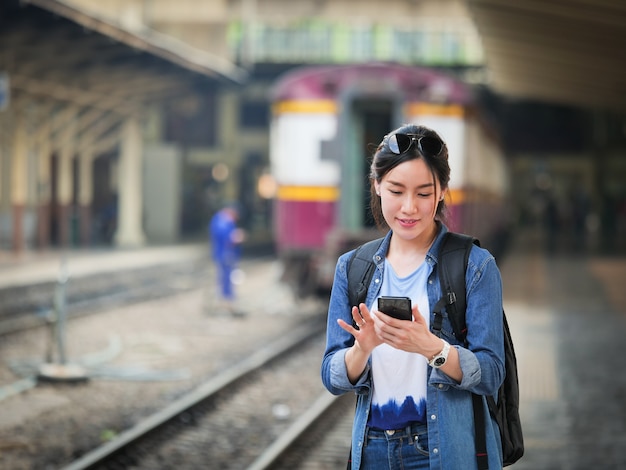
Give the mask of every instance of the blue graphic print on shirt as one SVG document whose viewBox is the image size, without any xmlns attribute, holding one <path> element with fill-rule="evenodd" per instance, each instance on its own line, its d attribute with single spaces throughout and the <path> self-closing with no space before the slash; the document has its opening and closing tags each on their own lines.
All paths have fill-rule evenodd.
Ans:
<svg viewBox="0 0 626 470">
<path fill-rule="evenodd" d="M 426 401 L 423 397 L 417 405 L 412 397 L 406 397 L 404 403 L 399 405 L 395 402 L 389 402 L 385 405 L 381 406 L 373 406 L 371 411 L 370 420 L 370 426 L 381 429 L 399 429 L 405 427 L 408 423 L 421 422 L 426 422 Z"/>
</svg>

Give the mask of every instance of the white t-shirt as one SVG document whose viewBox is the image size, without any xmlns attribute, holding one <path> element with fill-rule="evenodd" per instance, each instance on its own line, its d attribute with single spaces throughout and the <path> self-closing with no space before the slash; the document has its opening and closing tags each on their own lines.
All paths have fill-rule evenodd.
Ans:
<svg viewBox="0 0 626 470">
<path fill-rule="evenodd" d="M 371 410 L 367 426 L 379 429 L 400 429 L 417 422 L 426 423 L 426 401 L 427 361 L 425 357 L 416 353 L 410 353 L 396 349 L 386 344 L 381 344 L 372 351 L 372 382 L 373 390 Z M 402 278 L 397 275 L 386 259 L 384 273 L 380 296 L 403 296 L 410 297 L 413 305 L 417 304 L 419 310 L 429 326 L 430 313 L 427 292 L 428 263 L 424 262 L 411 274 Z M 377 308 L 377 298 L 369 309 Z"/>
</svg>

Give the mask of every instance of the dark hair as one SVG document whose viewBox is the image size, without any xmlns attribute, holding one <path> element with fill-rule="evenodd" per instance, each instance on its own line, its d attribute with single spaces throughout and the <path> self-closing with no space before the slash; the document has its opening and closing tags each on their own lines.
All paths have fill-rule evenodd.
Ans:
<svg viewBox="0 0 626 470">
<path fill-rule="evenodd" d="M 420 158 L 424 161 L 431 172 L 434 180 L 439 182 L 441 189 L 447 188 L 450 177 L 450 169 L 448 161 L 448 150 L 446 144 L 434 130 L 426 127 L 413 124 L 406 124 L 388 134 L 389 135 L 398 133 L 415 135 L 417 137 L 426 136 L 438 138 L 443 144 L 441 151 L 436 155 L 422 154 L 417 145 L 413 145 L 406 151 L 398 155 L 390 150 L 387 141 L 387 135 L 383 140 L 378 146 L 373 156 L 369 174 L 371 198 L 370 204 L 372 215 L 377 226 L 382 229 L 389 228 L 383 216 L 379 197 L 376 193 L 375 182 L 379 183 L 386 174 L 398 165 L 404 162 Z M 445 220 L 446 205 L 444 199 L 438 202 L 435 216 L 436 220 Z"/>
</svg>

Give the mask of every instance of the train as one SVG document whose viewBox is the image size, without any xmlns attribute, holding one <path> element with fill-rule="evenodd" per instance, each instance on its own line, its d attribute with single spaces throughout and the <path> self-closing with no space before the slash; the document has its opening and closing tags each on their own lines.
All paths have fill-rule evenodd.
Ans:
<svg viewBox="0 0 626 470">
<path fill-rule="evenodd" d="M 276 186 L 273 218 L 275 247 L 284 269 L 283 277 L 300 296 L 330 292 L 337 256 L 365 241 L 384 235 L 375 226 L 369 210 L 369 167 L 374 150 L 385 134 L 405 123 L 415 123 L 435 129 L 448 144 L 451 175 L 449 187 L 447 224 L 451 230 L 471 234 L 480 239 L 483 246 L 499 252 L 508 231 L 507 203 L 510 177 L 505 153 L 497 132 L 486 116 L 475 87 L 441 70 L 407 65 L 377 64 L 305 66 L 289 71 L 277 79 L 271 91 L 270 166 Z"/>
</svg>

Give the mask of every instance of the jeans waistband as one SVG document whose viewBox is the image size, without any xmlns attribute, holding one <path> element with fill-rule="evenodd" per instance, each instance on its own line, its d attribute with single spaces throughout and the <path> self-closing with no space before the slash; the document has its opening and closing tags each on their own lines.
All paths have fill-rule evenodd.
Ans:
<svg viewBox="0 0 626 470">
<path fill-rule="evenodd" d="M 400 429 L 394 429 L 384 430 L 376 428 L 367 427 L 366 437 L 375 438 L 397 439 L 405 437 L 412 439 L 416 436 L 427 432 L 427 424 L 415 423 Z"/>
</svg>

